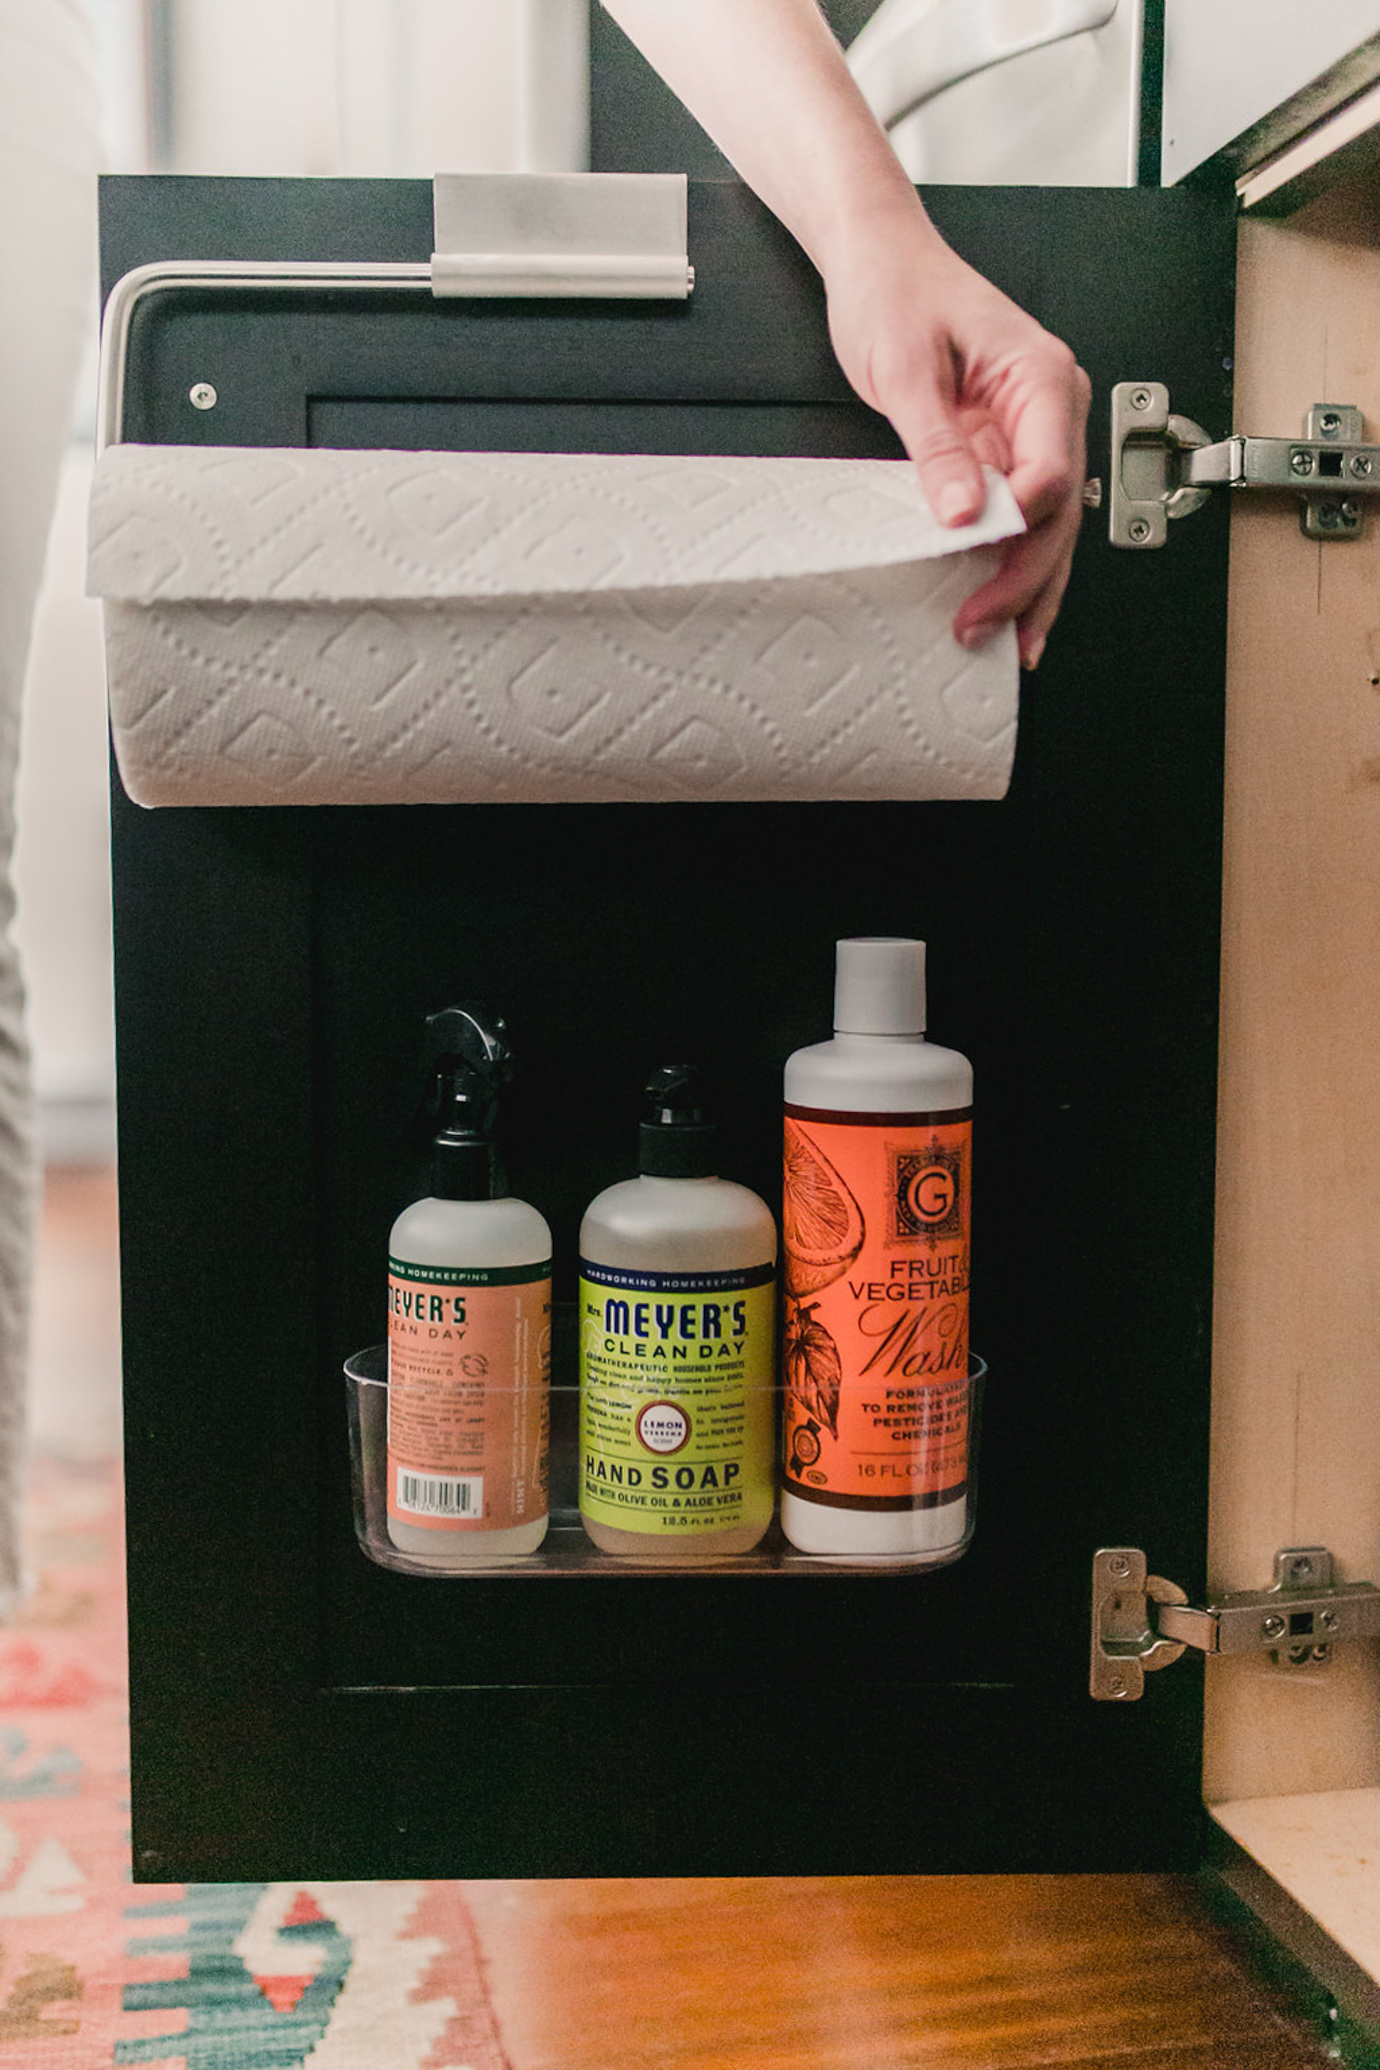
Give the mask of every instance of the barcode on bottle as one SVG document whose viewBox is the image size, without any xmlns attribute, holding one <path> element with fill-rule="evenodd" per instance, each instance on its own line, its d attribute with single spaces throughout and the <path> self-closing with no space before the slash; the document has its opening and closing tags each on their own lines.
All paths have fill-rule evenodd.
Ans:
<svg viewBox="0 0 1380 2070">
<path fill-rule="evenodd" d="M 474 1517 L 482 1514 L 483 1498 L 483 1476 L 421 1476 L 401 1470 L 398 1475 L 398 1509 L 414 1515 L 450 1517 Z"/>
</svg>

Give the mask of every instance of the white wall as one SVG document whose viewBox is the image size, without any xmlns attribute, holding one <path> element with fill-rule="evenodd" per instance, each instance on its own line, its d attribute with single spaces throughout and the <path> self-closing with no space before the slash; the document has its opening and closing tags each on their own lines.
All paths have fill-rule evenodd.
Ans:
<svg viewBox="0 0 1380 2070">
<path fill-rule="evenodd" d="M 106 167 L 114 172 L 139 171 L 148 169 L 151 121 L 147 0 L 86 0 L 97 43 L 102 92 L 102 130 Z"/>
<path fill-rule="evenodd" d="M 427 176 L 438 170 L 581 170 L 588 159 L 587 16 L 585 0 L 287 0 L 180 0 L 174 19 L 174 170 L 242 174 L 385 174 Z"/>
<path fill-rule="evenodd" d="M 48 1151 L 60 1161 L 87 1161 L 110 1153 L 114 1076 L 107 744 L 100 606 L 84 597 L 85 524 L 91 465 L 88 452 L 74 447 L 65 463 L 26 688 L 18 793 L 18 834 L 15 866 L 18 900 L 17 935 L 26 964 L 40 1118 Z"/>
<path fill-rule="evenodd" d="M 97 306 L 92 278 L 90 346 L 76 395 L 74 443 L 65 463 L 42 593 L 39 598 L 25 699 L 17 803 L 17 937 L 26 963 L 30 1027 L 43 1142 L 51 1160 L 83 1162 L 103 1160 L 113 1153 L 114 1064 L 106 716 L 99 607 L 83 597 L 86 507 L 95 398 Z M 148 170 L 150 113 L 146 0 L 87 0 L 96 38 L 101 87 L 103 159 L 110 172 Z"/>
</svg>

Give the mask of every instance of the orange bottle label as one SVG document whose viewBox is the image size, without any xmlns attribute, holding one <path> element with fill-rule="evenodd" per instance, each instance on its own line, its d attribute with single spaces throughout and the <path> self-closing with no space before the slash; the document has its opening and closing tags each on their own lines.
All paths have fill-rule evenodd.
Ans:
<svg viewBox="0 0 1380 2070">
<path fill-rule="evenodd" d="M 828 1506 L 869 1510 L 923 1509 L 958 1499 L 966 1489 L 968 1452 L 968 1301 L 971 1194 L 971 1118 L 968 1110 L 928 1114 L 860 1114 L 787 1105 L 785 1126 L 784 1251 L 784 1484 L 798 1497 Z"/>
<path fill-rule="evenodd" d="M 388 1516 L 410 1527 L 451 1533 L 503 1529 L 534 1521 L 547 1513 L 551 1296 L 550 1262 L 513 1268 L 454 1270 L 389 1259 Z"/>
</svg>

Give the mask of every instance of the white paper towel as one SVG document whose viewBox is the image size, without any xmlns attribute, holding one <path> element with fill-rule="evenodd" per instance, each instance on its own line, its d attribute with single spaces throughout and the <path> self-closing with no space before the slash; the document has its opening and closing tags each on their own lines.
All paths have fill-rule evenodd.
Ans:
<svg viewBox="0 0 1380 2070">
<path fill-rule="evenodd" d="M 115 445 L 99 459 L 91 508 L 89 590 L 105 599 L 113 729 L 124 786 L 141 804 L 206 804 L 1000 797 L 1014 754 L 1018 673 L 1012 632 L 967 655 L 949 630 L 959 602 L 991 568 L 990 545 L 1022 529 L 1008 485 L 992 475 L 983 519 L 957 532 L 935 523 L 909 463 L 838 460 L 263 450 Z"/>
</svg>

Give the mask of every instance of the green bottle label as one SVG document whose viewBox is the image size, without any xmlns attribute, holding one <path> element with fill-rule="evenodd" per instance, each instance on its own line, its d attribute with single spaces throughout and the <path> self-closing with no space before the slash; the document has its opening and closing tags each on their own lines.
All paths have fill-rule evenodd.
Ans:
<svg viewBox="0 0 1380 2070">
<path fill-rule="evenodd" d="M 775 1303 L 773 1266 L 718 1273 L 650 1273 L 580 1262 L 580 1507 L 583 1514 L 602 1525 L 650 1535 L 687 1538 L 769 1520 L 773 1500 Z"/>
</svg>

